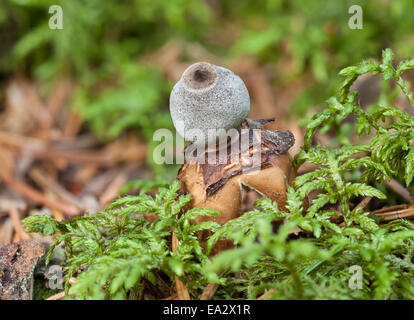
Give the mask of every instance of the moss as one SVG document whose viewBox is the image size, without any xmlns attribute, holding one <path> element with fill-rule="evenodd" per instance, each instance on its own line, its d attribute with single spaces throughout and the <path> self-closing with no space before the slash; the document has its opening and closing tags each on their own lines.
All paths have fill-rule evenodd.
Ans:
<svg viewBox="0 0 414 320">
<path fill-rule="evenodd" d="M 44 300 L 53 295 L 63 290 L 59 289 L 51 289 L 46 286 L 47 281 L 48 280 L 41 276 L 35 276 L 34 278 L 33 293 L 33 299 L 36 300 Z"/>
</svg>

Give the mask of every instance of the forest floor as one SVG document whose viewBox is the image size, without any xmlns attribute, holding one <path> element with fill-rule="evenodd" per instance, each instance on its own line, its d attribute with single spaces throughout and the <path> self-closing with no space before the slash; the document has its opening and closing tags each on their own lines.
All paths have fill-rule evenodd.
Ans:
<svg viewBox="0 0 414 320">
<path fill-rule="evenodd" d="M 126 133 L 107 143 L 101 142 L 89 132 L 81 116 L 68 105 L 76 85 L 75 79 L 63 78 L 56 82 L 54 88 L 48 96 L 42 97 L 36 83 L 31 79 L 17 74 L 4 81 L 4 107 L 0 115 L 0 246 L 9 246 L 13 252 L 7 253 L 13 256 L 19 248 L 14 249 L 9 245 L 25 240 L 37 240 L 43 243 L 50 243 L 53 238 L 25 232 L 21 220 L 27 216 L 47 214 L 59 221 L 87 213 L 95 213 L 103 209 L 115 199 L 119 197 L 120 190 L 128 181 L 153 178 L 153 173 L 146 163 L 149 150 L 148 144 L 133 133 Z M 312 80 L 310 75 L 305 75 L 287 86 L 279 89 L 270 84 L 272 75 L 253 58 L 241 58 L 228 67 L 244 79 L 251 95 L 252 103 L 250 118 L 276 117 L 275 123 L 270 129 L 289 130 L 295 135 L 296 143 L 290 151 L 292 156 L 299 152 L 304 139 L 304 129 L 300 128 L 298 118 L 288 116 L 289 110 L 295 98 Z M 174 82 L 178 80 L 182 72 L 188 65 L 181 62 L 180 58 L 183 48 L 178 40 L 172 40 L 159 50 L 145 57 L 147 63 L 159 66 L 170 81 Z M 367 93 L 360 98 L 371 101 L 378 92 L 378 84 L 374 78 L 369 78 L 360 83 L 361 91 Z M 203 61 L 207 60 L 220 65 L 221 61 L 207 52 L 201 47 L 193 45 L 190 58 L 194 61 Z M 386 184 L 403 201 L 413 203 L 413 199 L 407 189 L 394 179 Z M 403 204 L 385 210 L 390 211 L 389 217 L 398 217 L 403 214 L 407 217 L 414 216 L 414 207 Z M 381 209 L 379 203 L 373 202 L 368 197 L 353 205 L 365 206 L 371 210 Z M 299 170 L 299 175 L 314 170 L 314 166 L 305 163 Z M 329 134 L 315 136 L 323 145 L 330 139 Z M 35 249 L 36 259 L 28 259 L 25 263 L 37 263 L 40 257 Z M 44 298 L 54 290 L 44 293 L 39 293 L 36 298 Z M 214 293 L 216 287 L 207 288 Z M 8 263 L 4 254 L 3 264 Z M 60 293 L 52 299 L 61 298 Z"/>
</svg>

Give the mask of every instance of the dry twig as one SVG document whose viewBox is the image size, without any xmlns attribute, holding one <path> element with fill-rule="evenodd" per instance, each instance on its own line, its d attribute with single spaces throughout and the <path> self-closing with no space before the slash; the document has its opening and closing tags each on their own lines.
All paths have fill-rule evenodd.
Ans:
<svg viewBox="0 0 414 320">
<path fill-rule="evenodd" d="M 47 198 L 41 193 L 28 185 L 22 181 L 14 179 L 10 176 L 1 172 L 0 171 L 0 176 L 5 183 L 6 183 L 8 187 L 21 194 L 25 197 L 37 203 L 42 204 L 49 207 L 60 211 L 65 214 L 69 216 L 75 216 L 79 214 L 79 210 L 75 207 L 58 201 Z"/>
<path fill-rule="evenodd" d="M 15 204 L 13 204 L 10 200 L 9 205 L 9 216 L 12 222 L 13 227 L 15 231 L 18 236 L 19 240 L 27 240 L 31 238 L 24 230 L 23 226 L 22 226 L 19 213 L 17 208 Z"/>
<path fill-rule="evenodd" d="M 200 295 L 200 300 L 210 300 L 214 295 L 220 284 L 210 283 L 205 288 L 201 296 Z"/>
<path fill-rule="evenodd" d="M 409 191 L 396 180 L 395 179 L 391 179 L 389 182 L 386 182 L 389 187 L 407 201 L 411 203 L 414 203 L 414 200 L 411 195 Z"/>
<path fill-rule="evenodd" d="M 176 287 L 177 293 L 179 300 L 191 300 L 191 298 L 188 290 L 184 283 L 176 276 L 175 277 Z M 177 250 L 179 243 L 175 233 L 173 233 L 172 238 L 172 249 L 174 253 Z"/>
<path fill-rule="evenodd" d="M 405 219 L 414 217 L 414 205 L 396 205 L 398 206 L 385 207 L 381 209 L 377 210 L 373 212 L 376 216 L 380 217 L 385 221 L 390 221 L 392 220 L 405 218 Z"/>
<path fill-rule="evenodd" d="M 276 290 L 275 289 L 271 289 L 267 291 L 256 299 L 257 300 L 265 300 L 271 297 Z"/>
<path fill-rule="evenodd" d="M 46 300 L 59 300 L 65 297 L 66 296 L 65 291 L 61 291 L 61 292 L 55 294 L 47 298 Z M 70 277 L 69 284 L 73 284 L 76 283 L 77 279 L 75 278 L 71 278 Z"/>
</svg>

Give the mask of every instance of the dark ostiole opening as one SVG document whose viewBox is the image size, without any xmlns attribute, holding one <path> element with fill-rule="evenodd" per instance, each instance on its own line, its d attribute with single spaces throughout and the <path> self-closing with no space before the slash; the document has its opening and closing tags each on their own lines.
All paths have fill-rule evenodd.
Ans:
<svg viewBox="0 0 414 320">
<path fill-rule="evenodd" d="M 186 87 L 192 89 L 204 89 L 210 86 L 215 82 L 217 77 L 217 73 L 213 66 L 207 63 L 201 62 L 202 63 L 197 63 L 190 66 L 183 74 L 183 80 Z"/>
<path fill-rule="evenodd" d="M 211 76 L 207 70 L 202 70 L 198 69 L 200 70 L 195 70 L 194 75 L 194 80 L 200 82 L 206 81 Z"/>
</svg>

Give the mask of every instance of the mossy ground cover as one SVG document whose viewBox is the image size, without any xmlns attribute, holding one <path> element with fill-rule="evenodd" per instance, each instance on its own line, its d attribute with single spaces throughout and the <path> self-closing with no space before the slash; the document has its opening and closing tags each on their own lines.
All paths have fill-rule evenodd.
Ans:
<svg viewBox="0 0 414 320">
<path fill-rule="evenodd" d="M 305 161 L 318 165 L 318 169 L 298 176 L 288 191 L 288 203 L 285 210 L 280 210 L 275 202 L 262 198 L 255 203 L 256 208 L 221 226 L 211 221 L 194 224 L 193 219 L 200 215 L 218 215 L 219 213 L 207 208 L 184 209 L 190 200 L 190 195 L 179 195 L 179 182 L 175 181 L 169 187 L 160 187 L 155 197 L 145 194 L 121 197 L 103 211 L 93 215 L 73 218 L 61 223 L 48 216 L 27 217 L 24 222 L 30 232 L 41 232 L 46 235 L 57 235 L 50 254 L 55 246 L 64 243 L 67 256 L 67 279 L 76 275 L 78 281 L 70 287 L 67 281 L 66 290 L 69 297 L 84 299 L 124 299 L 130 296 L 142 296 L 147 281 L 154 286 L 166 280 L 170 289 L 155 298 L 166 298 L 174 294 L 174 282 L 183 281 L 193 298 L 199 298 L 208 283 L 220 284 L 214 297 L 230 299 L 255 299 L 267 292 L 269 298 L 280 299 L 412 299 L 414 295 L 413 271 L 414 225 L 408 220 L 396 218 L 389 222 L 355 204 L 355 199 L 368 198 L 386 199 L 386 195 L 371 184 L 397 178 L 412 190 L 413 171 L 409 169 L 412 165 L 414 119 L 409 114 L 390 105 L 379 103 L 364 111 L 356 101 L 357 92 L 350 90 L 351 84 L 364 74 L 373 72 L 382 76 L 384 81 L 394 81 L 411 105 L 412 94 L 402 74 L 414 66 L 414 60 L 406 60 L 393 67 L 393 51 L 385 49 L 380 64 L 371 60 L 340 71 L 345 78 L 337 96 L 328 100 L 328 108 L 314 115 L 307 125 L 305 144 L 295 160 L 299 168 Z M 359 135 L 375 132 L 366 146 L 342 142 L 335 148 L 312 144 L 312 138 L 318 129 L 339 129 L 342 121 L 351 114 L 356 115 L 355 128 Z M 232 239 L 236 247 L 210 257 L 209 253 L 213 245 L 221 238 Z M 204 249 L 198 240 L 196 232 L 207 229 L 213 232 Z M 360 282 L 357 288 L 349 281 L 355 266 L 362 272 Z M 308 208 L 303 208 L 304 200 L 313 191 L 318 191 Z M 360 178 L 356 181 L 348 173 L 356 170 L 360 170 Z M 284 221 L 275 233 L 272 227 L 273 221 Z M 156 214 L 156 219 L 150 222 L 145 219 L 145 214 Z M 172 237 L 177 237 L 179 246 L 173 251 Z M 79 268 L 86 263 L 87 269 L 79 273 Z"/>
<path fill-rule="evenodd" d="M 412 210 L 414 164 L 413 97 L 410 88 L 413 78 L 413 59 L 414 0 L 374 1 L 228 1 L 223 2 L 146 0 L 142 1 L 56 0 L 3 0 L 0 5 L 0 96 L 2 116 L 0 120 L 2 198 L 13 199 L 19 214 L 0 215 L 0 241 L 11 242 L 27 237 L 11 217 L 30 216 L 24 221 L 28 231 L 54 236 L 56 246 L 65 250 L 66 298 L 145 299 L 176 297 L 176 282 L 182 281 L 192 298 L 198 299 L 208 287 L 212 299 L 253 299 L 261 297 L 280 299 L 413 299 L 413 239 Z M 190 196 L 178 194 L 177 166 L 156 165 L 152 160 L 153 132 L 160 128 L 172 128 L 168 107 L 168 97 L 173 84 L 187 64 L 205 59 L 234 70 L 247 82 L 255 119 L 276 116 L 277 125 L 294 133 L 297 139 L 295 164 L 300 174 L 288 191 L 288 206 L 283 210 L 267 199 L 258 200 L 254 209 L 223 226 L 214 223 L 192 224 L 194 216 L 219 214 L 208 209 L 185 210 Z M 64 15 L 63 30 L 48 29 L 49 6 L 61 5 Z M 232 239 L 237 247 L 211 257 L 207 251 L 219 237 Z M 363 8 L 363 29 L 349 29 L 349 6 L 357 4 Z M 197 241 L 197 232 L 204 229 L 214 232 L 206 248 Z M 28 112 L 23 112 L 11 97 L 13 92 L 20 92 Z M 348 282 L 355 274 L 352 270 L 362 270 L 362 282 Z M 273 220 L 284 221 L 277 231 L 269 228 Z M 174 236 L 180 241 L 176 251 L 172 246 Z M 305 198 L 312 200 L 309 207 L 302 206 Z M 78 279 L 76 284 L 69 285 L 70 277 Z M 22 197 L 10 197 L 10 189 Z M 137 176 L 148 180 L 131 181 Z M 217 283 L 217 290 L 210 290 Z"/>
</svg>

